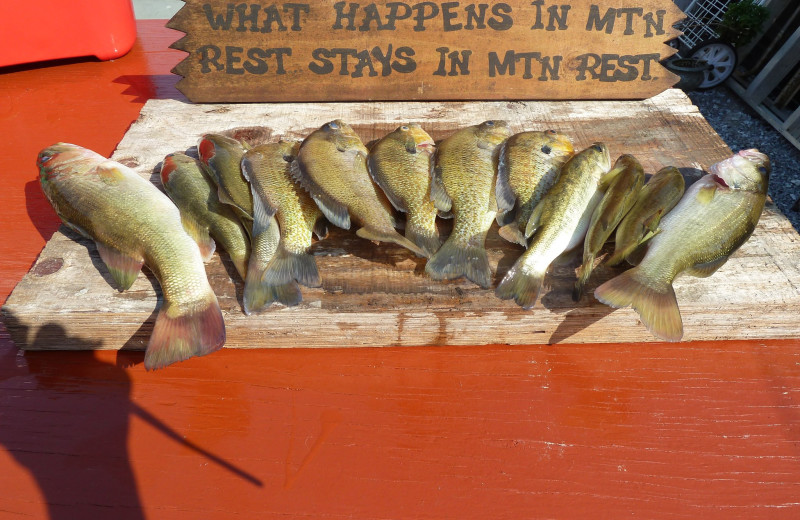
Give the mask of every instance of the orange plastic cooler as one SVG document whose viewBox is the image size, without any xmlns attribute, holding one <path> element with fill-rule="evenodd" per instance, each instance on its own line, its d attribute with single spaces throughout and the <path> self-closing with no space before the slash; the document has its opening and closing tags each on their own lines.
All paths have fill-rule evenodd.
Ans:
<svg viewBox="0 0 800 520">
<path fill-rule="evenodd" d="M 136 37 L 135 21 L 131 0 L 27 0 L 23 1 L 3 1 L 0 10 L 0 66 L 10 65 L 63 58 L 86 56 L 95 56 L 102 60 L 117 58 L 127 53 L 132 47 Z"/>
</svg>

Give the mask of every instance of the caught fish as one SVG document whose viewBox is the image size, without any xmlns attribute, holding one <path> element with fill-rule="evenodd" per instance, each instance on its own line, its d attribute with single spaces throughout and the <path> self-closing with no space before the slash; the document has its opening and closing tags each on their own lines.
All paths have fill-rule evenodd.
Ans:
<svg viewBox="0 0 800 520">
<path fill-rule="evenodd" d="M 615 236 L 615 252 L 607 261 L 609 266 L 616 266 L 624 260 L 633 265 L 637 264 L 641 259 L 639 252 L 644 244 L 659 232 L 659 224 L 661 220 L 679 201 L 685 191 L 685 180 L 676 167 L 665 167 L 652 176 L 642 189 L 632 209 L 623 219 L 617 228 Z"/>
<path fill-rule="evenodd" d="M 288 305 L 299 303 L 297 282 L 309 287 L 320 287 L 320 277 L 315 259 L 309 252 L 312 242 L 312 235 L 316 228 L 320 234 L 324 234 L 317 225 L 323 215 L 309 195 L 291 177 L 290 164 L 295 158 L 300 146 L 299 142 L 282 141 L 278 143 L 260 145 L 248 151 L 242 159 L 242 171 L 252 187 L 254 206 L 254 221 L 253 234 L 258 237 L 277 221 L 280 232 L 280 240 L 274 255 L 262 269 L 251 271 L 245 286 L 245 307 L 248 313 L 259 309 L 254 305 L 257 300 L 263 302 L 262 306 L 271 303 L 270 298 L 274 296 L 276 301 Z M 265 291 L 272 293 L 265 296 L 257 293 Z"/>
<path fill-rule="evenodd" d="M 250 252 L 250 238 L 231 207 L 219 201 L 216 186 L 208 179 L 200 161 L 179 152 L 167 155 L 162 164 L 160 175 L 165 191 L 180 210 L 184 228 L 193 237 L 200 247 L 204 261 L 208 261 L 215 250 L 215 241 L 220 243 L 223 249 L 227 251 L 237 271 L 243 280 L 246 276 L 247 264 Z"/>
<path fill-rule="evenodd" d="M 584 242 L 583 262 L 578 271 L 578 276 L 572 296 L 574 301 L 579 301 L 583 293 L 583 288 L 593 269 L 595 257 L 623 218 L 633 206 L 644 182 L 644 171 L 638 160 L 630 155 L 626 154 L 619 157 L 610 172 L 603 177 L 599 188 L 604 192 L 602 200 L 594 210 Z"/>
<path fill-rule="evenodd" d="M 738 248 L 750 237 L 756 226 L 765 204 L 770 168 L 769 158 L 755 149 L 741 151 L 733 156 L 712 166 L 709 173 L 689 187 L 682 199 L 661 221 L 661 233 L 652 238 L 646 254 L 639 265 L 604 283 L 595 290 L 595 297 L 600 301 L 615 308 L 631 306 L 639 315 L 643 323 L 654 336 L 667 341 L 679 341 L 683 334 L 682 321 L 672 282 L 682 272 L 701 277 L 709 276 L 719 269 Z"/>
<path fill-rule="evenodd" d="M 573 145 L 569 138 L 553 130 L 524 132 L 513 135 L 504 143 L 500 152 L 497 180 L 497 198 L 506 201 L 499 204 L 503 206 L 516 206 L 516 211 L 511 210 L 498 216 L 499 232 L 500 236 L 509 241 L 527 247 L 528 239 L 524 234 L 527 223 L 534 208 L 557 180 L 561 167 L 574 153 Z"/>
<path fill-rule="evenodd" d="M 368 167 L 373 179 L 383 190 L 396 210 L 407 213 L 405 236 L 419 247 L 429 256 L 436 252 L 441 245 L 436 222 L 437 211 L 429 196 L 431 177 L 430 172 L 432 155 L 434 151 L 434 140 L 417 124 L 402 125 L 378 141 L 369 152 Z"/>
<path fill-rule="evenodd" d="M 134 282 L 143 264 L 148 266 L 160 283 L 164 300 L 158 313 L 145 355 L 144 364 L 147 369 L 155 369 L 196 356 L 208 354 L 220 348 L 225 341 L 225 329 L 222 314 L 215 295 L 209 284 L 198 246 L 183 228 L 179 211 L 166 195 L 129 168 L 82 147 L 65 143 L 58 143 L 40 151 L 37 161 L 42 189 L 58 215 L 66 225 L 95 242 L 101 257 L 120 290 L 127 290 Z"/>
<path fill-rule="evenodd" d="M 514 299 L 516 303 L 526 309 L 533 307 L 538 297 L 548 267 L 558 256 L 580 244 L 588 228 L 593 211 L 602 198 L 603 193 L 600 188 L 601 180 L 611 167 L 608 148 L 603 143 L 597 143 L 576 154 L 564 164 L 558 180 L 533 211 L 526 228 L 526 234 L 533 235 L 529 247 L 510 269 L 494 292 L 500 299 Z"/>
<path fill-rule="evenodd" d="M 198 154 L 202 163 L 206 166 L 211 178 L 218 187 L 218 195 L 221 202 L 233 206 L 249 233 L 252 226 L 253 212 L 253 203 L 250 187 L 241 172 L 240 166 L 241 160 L 248 147 L 235 139 L 219 134 L 205 134 L 197 144 Z"/>
<path fill-rule="evenodd" d="M 486 235 L 498 211 L 498 204 L 495 191 L 497 166 L 497 153 L 501 144 L 512 135 L 506 121 L 487 121 L 481 124 L 462 129 L 441 142 L 436 153 L 431 190 L 431 196 L 437 209 L 444 212 L 452 211 L 454 220 L 452 232 L 444 244 L 428 261 L 425 270 L 434 279 L 453 279 L 463 276 L 485 289 L 490 286 L 491 271 L 486 250 L 484 246 Z"/>
<path fill-rule="evenodd" d="M 358 236 L 370 240 L 395 243 L 408 249 L 420 256 L 425 256 L 424 251 L 396 231 L 391 206 L 370 177 L 366 163 L 368 151 L 358 136 L 349 125 L 339 119 L 326 124 L 308 136 L 302 143 L 296 160 L 292 162 L 293 177 L 306 189 L 330 222 L 344 229 L 350 229 L 351 217 L 361 226 L 356 232 Z"/>
</svg>

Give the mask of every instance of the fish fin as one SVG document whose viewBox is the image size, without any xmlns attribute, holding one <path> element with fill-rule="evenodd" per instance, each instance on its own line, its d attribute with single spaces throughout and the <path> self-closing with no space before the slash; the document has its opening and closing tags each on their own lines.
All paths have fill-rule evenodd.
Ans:
<svg viewBox="0 0 800 520">
<path fill-rule="evenodd" d="M 437 216 L 442 219 L 453 219 L 455 214 L 451 211 L 445 211 L 447 212 L 439 211 L 437 209 Z"/>
<path fill-rule="evenodd" d="M 213 238 L 210 236 L 208 228 L 204 228 L 194 219 L 181 212 L 181 220 L 184 229 L 197 244 L 199 248 L 203 262 L 210 261 L 216 248 L 216 244 Z"/>
<path fill-rule="evenodd" d="M 362 238 L 382 242 L 391 242 L 406 248 L 421 257 L 427 258 L 429 256 L 420 247 L 407 238 L 402 236 L 394 230 L 390 232 L 386 232 L 370 228 L 362 227 L 356 231 L 356 235 Z"/>
<path fill-rule="evenodd" d="M 643 280 L 641 274 L 641 267 L 635 267 L 606 282 L 595 289 L 594 294 L 599 301 L 615 308 L 622 308 L 630 306 L 639 314 L 642 322 L 654 336 L 667 341 L 679 341 L 683 334 L 682 321 L 676 297 L 671 283 L 667 283 L 660 287 L 655 287 Z"/>
<path fill-rule="evenodd" d="M 454 279 L 463 276 L 485 289 L 490 288 L 491 272 L 487 252 L 484 247 L 461 243 L 448 240 L 441 247 L 427 262 L 425 270 L 431 278 L 438 280 L 445 279 Z"/>
<path fill-rule="evenodd" d="M 62 218 L 62 222 L 70 229 L 74 231 L 83 237 L 87 239 L 94 240 L 92 236 L 85 230 L 81 227 L 73 223 L 69 222 Z"/>
<path fill-rule="evenodd" d="M 625 170 L 625 166 L 615 166 L 610 170 L 603 175 L 598 181 L 598 190 L 604 192 L 608 189 L 611 184 L 617 177 L 621 172 Z"/>
<path fill-rule="evenodd" d="M 245 314 L 249 315 L 253 313 L 260 312 L 273 303 L 280 303 L 286 306 L 297 306 L 302 300 L 302 294 L 298 284 L 293 280 L 286 283 L 277 285 L 270 285 L 263 283 L 252 284 L 248 286 L 246 285 L 243 297 L 243 305 Z"/>
<path fill-rule="evenodd" d="M 687 269 L 687 273 L 688 273 L 696 277 L 700 277 L 702 278 L 710 276 L 714 273 L 726 263 L 728 259 L 727 255 L 718 259 L 708 262 L 695 265 Z"/>
<path fill-rule="evenodd" d="M 635 266 L 639 264 L 643 259 L 647 252 L 648 248 L 648 244 L 643 241 L 633 249 L 633 251 L 629 253 L 625 256 L 625 261 L 629 264 Z"/>
<path fill-rule="evenodd" d="M 501 226 L 498 230 L 499 235 L 506 240 L 512 243 L 515 243 L 527 248 L 528 242 L 526 238 L 519 228 L 519 227 L 516 221 L 510 222 L 512 223 Z"/>
<path fill-rule="evenodd" d="M 323 192 L 319 187 L 305 172 L 301 164 L 300 160 L 293 160 L 290 166 L 290 172 L 292 177 L 307 191 L 328 220 L 333 224 L 344 229 L 349 229 L 351 224 L 347 207 L 337 202 Z"/>
<path fill-rule="evenodd" d="M 702 204 L 707 204 L 711 202 L 716 192 L 716 184 L 712 185 L 709 185 L 702 187 L 698 191 L 696 200 Z"/>
<path fill-rule="evenodd" d="M 498 226 L 502 226 L 510 224 L 515 221 L 517 212 L 513 210 L 498 212 L 495 218 L 496 222 L 497 222 Z"/>
<path fill-rule="evenodd" d="M 258 235 L 268 229 L 270 225 L 276 223 L 274 216 L 276 213 L 276 208 L 273 207 L 265 201 L 253 190 L 253 205 L 254 209 L 253 220 L 253 225 L 252 232 L 254 236 Z"/>
<path fill-rule="evenodd" d="M 108 184 L 115 184 L 121 182 L 125 177 L 125 173 L 119 168 L 120 164 L 113 161 L 107 161 L 99 164 L 94 168 L 99 178 Z"/>
<path fill-rule="evenodd" d="M 147 370 L 158 369 L 179 361 L 182 361 L 194 356 L 202 356 L 218 350 L 225 342 L 226 337 L 224 321 L 217 299 L 212 293 L 207 299 L 198 303 L 187 310 L 166 302 L 159 311 L 155 323 L 145 354 L 144 365 Z"/>
<path fill-rule="evenodd" d="M 526 238 L 530 238 L 536 231 L 539 228 L 543 207 L 541 203 L 539 203 L 534 208 L 528 220 L 524 234 Z"/>
<path fill-rule="evenodd" d="M 306 253 L 294 253 L 287 250 L 281 245 L 275 255 L 270 261 L 266 269 L 261 277 L 261 281 L 268 285 L 277 286 L 282 285 L 294 280 L 308 287 L 319 287 L 321 284 L 315 257 Z"/>
<path fill-rule="evenodd" d="M 519 305 L 525 309 L 531 309 L 535 304 L 542 288 L 546 270 L 542 271 L 530 271 L 526 272 L 521 269 L 518 261 L 506 274 L 494 292 L 498 298 L 506 300 L 513 299 Z"/>
<path fill-rule="evenodd" d="M 380 177 L 377 173 L 379 168 L 375 161 L 373 155 L 368 155 L 367 168 L 373 181 L 382 191 L 393 207 L 397 210 L 403 212 L 407 212 L 408 210 L 405 202 L 401 199 L 395 196 L 394 192 L 383 182 L 382 182 Z"/>
<path fill-rule="evenodd" d="M 498 208 L 498 211 L 506 211 L 510 210 L 514 207 L 517 198 L 509 182 L 509 173 L 505 158 L 506 141 L 500 147 L 498 154 L 498 158 L 499 156 L 495 190 L 495 194 Z"/>
<path fill-rule="evenodd" d="M 646 219 L 644 221 L 642 225 L 644 229 L 650 230 L 655 233 L 662 217 L 664 209 L 660 208 Z"/>
<path fill-rule="evenodd" d="M 326 238 L 329 232 L 326 218 L 319 218 L 316 222 L 313 228 L 313 232 L 316 237 L 321 240 Z"/>
<path fill-rule="evenodd" d="M 145 260 L 131 257 L 131 256 L 109 246 L 96 242 L 96 245 L 101 258 L 107 267 L 112 277 L 118 285 L 120 291 L 124 291 L 130 288 L 136 279 Z"/>
<path fill-rule="evenodd" d="M 440 167 L 433 167 L 430 188 L 430 197 L 433 202 L 437 210 L 447 213 L 451 211 L 452 205 L 452 200 L 446 192 L 441 179 L 442 171 Z"/>
<path fill-rule="evenodd" d="M 584 293 L 584 287 L 590 276 L 593 270 L 595 257 L 594 253 L 593 254 L 585 255 L 582 265 L 578 268 L 577 277 L 572 294 L 572 299 L 576 302 L 580 300 Z"/>
<path fill-rule="evenodd" d="M 416 226 L 407 221 L 405 232 L 405 237 L 418 246 L 426 253 L 425 256 L 428 257 L 432 256 L 442 245 L 442 241 L 437 232 L 432 233 L 428 230 L 419 226 Z"/>
</svg>

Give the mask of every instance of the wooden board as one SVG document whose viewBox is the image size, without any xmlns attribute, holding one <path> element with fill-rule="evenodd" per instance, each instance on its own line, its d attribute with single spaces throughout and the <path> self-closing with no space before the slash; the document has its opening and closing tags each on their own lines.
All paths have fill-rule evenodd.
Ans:
<svg viewBox="0 0 800 520">
<path fill-rule="evenodd" d="M 673 26 L 685 16 L 671 0 L 510 0 L 488 3 L 377 1 L 363 4 L 333 0 L 285 4 L 232 3 L 227 0 L 186 0 L 186 5 L 170 20 L 168 27 L 187 33 L 172 46 L 190 54 L 172 71 L 184 77 L 176 86 L 193 102 L 212 102 L 518 99 L 645 99 L 675 85 L 679 78 L 658 63 L 676 52 L 664 43 L 680 34 Z"/>
<path fill-rule="evenodd" d="M 424 260 L 390 244 L 375 245 L 347 231 L 337 230 L 313 247 L 324 283 L 320 289 L 303 288 L 304 302 L 294 309 L 275 305 L 262 314 L 246 317 L 241 310 L 242 284 L 226 256 L 216 255 L 206 268 L 225 315 L 228 335 L 226 347 L 307 347 L 583 343 L 655 341 L 630 309 L 614 310 L 594 300 L 592 290 L 620 270 L 598 267 L 588 285 L 588 296 L 576 305 L 570 296 L 577 259 L 555 266 L 546 280 L 550 287 L 532 310 L 526 311 L 465 280 L 438 282 L 424 276 Z M 702 169 L 731 154 L 681 90 L 670 90 L 649 100 L 622 102 L 532 102 L 192 105 L 170 100 L 150 100 L 112 156 L 156 182 L 159 163 L 167 153 L 192 147 L 202 133 L 258 125 L 263 138 L 301 137 L 335 117 L 351 122 L 365 142 L 381 136 L 405 121 L 419 121 L 438 140 L 457 128 L 491 118 L 506 118 L 515 131 L 552 128 L 572 136 L 578 149 L 603 139 L 615 157 L 626 152 L 637 156 L 650 174 L 665 165 Z M 4 310 L 14 314 L 16 321 L 9 331 L 18 346 L 29 347 L 36 336 L 36 348 L 145 348 L 158 306 L 157 284 L 150 274 L 141 274 L 129 292 L 114 291 L 93 245 L 63 228 L 50 240 L 34 266 L 10 296 Z M 718 273 L 708 279 L 681 277 L 674 283 L 685 326 L 684 340 L 756 339 L 798 337 L 800 305 L 800 238 L 785 218 L 770 203 L 752 237 Z M 487 241 L 496 284 L 523 250 L 500 239 L 494 226 Z M 62 326 L 42 328 L 44 322 Z"/>
</svg>

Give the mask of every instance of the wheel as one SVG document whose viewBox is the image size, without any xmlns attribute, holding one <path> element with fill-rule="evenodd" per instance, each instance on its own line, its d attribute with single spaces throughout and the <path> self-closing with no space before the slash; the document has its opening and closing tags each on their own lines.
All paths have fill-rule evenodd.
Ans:
<svg viewBox="0 0 800 520">
<path fill-rule="evenodd" d="M 690 53 L 691 58 L 704 60 L 710 65 L 709 69 L 705 72 L 705 80 L 699 85 L 698 89 L 706 89 L 714 87 L 722 83 L 729 78 L 735 69 L 737 62 L 737 56 L 735 48 L 729 43 L 719 40 L 709 40 L 701 43 L 692 49 Z"/>
</svg>

